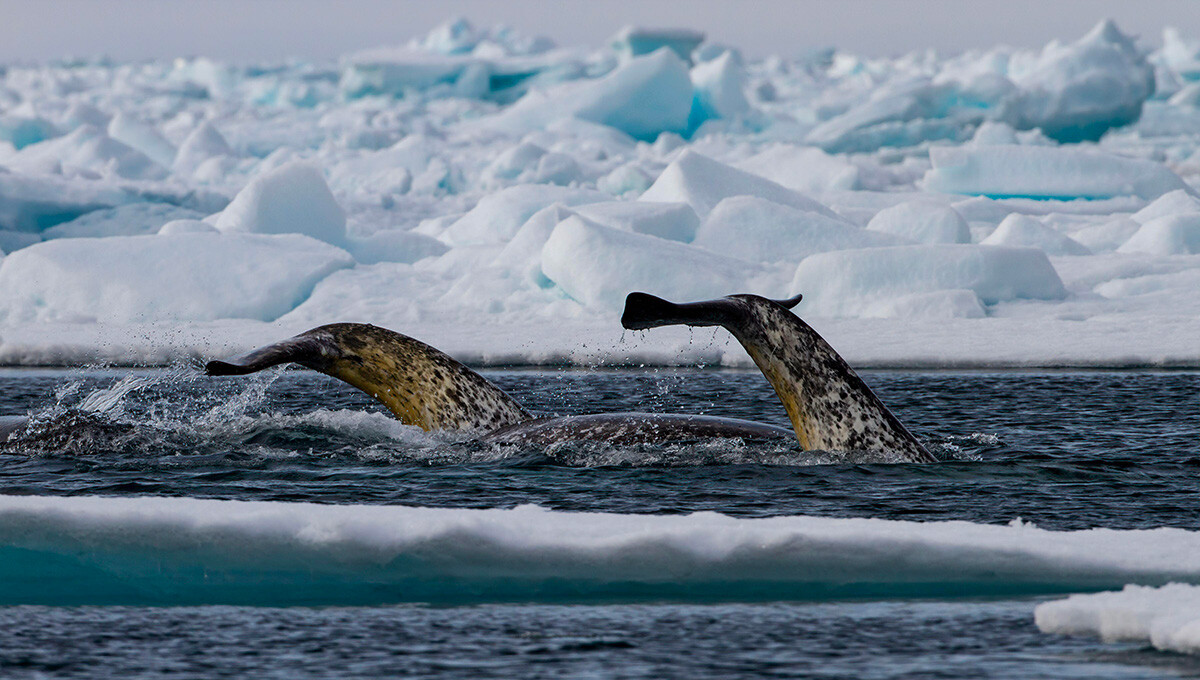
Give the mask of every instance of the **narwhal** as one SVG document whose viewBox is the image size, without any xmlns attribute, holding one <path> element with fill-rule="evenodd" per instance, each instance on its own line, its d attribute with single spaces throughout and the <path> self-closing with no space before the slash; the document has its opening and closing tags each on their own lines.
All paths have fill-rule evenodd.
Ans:
<svg viewBox="0 0 1200 680">
<path fill-rule="evenodd" d="M 794 435 L 804 450 L 869 452 L 891 461 L 934 462 L 933 457 L 820 335 L 791 311 L 803 296 L 778 301 L 744 293 L 709 301 L 675 304 L 645 293 L 629 293 L 621 320 L 625 329 L 638 330 L 670 325 L 721 326 L 740 342 L 778 394 L 791 421 L 792 430 L 740 419 L 708 416 L 625 412 L 544 418 L 534 417 L 508 394 L 471 369 L 433 347 L 405 335 L 371 325 L 351 323 L 325 325 L 232 359 L 208 361 L 205 368 L 207 375 L 244 375 L 284 363 L 295 363 L 346 381 L 381 402 L 402 422 L 429 430 L 467 430 L 480 433 L 482 440 L 542 445 L 569 440 L 597 440 L 621 443 L 660 442 L 714 438 L 775 439 Z"/>
</svg>

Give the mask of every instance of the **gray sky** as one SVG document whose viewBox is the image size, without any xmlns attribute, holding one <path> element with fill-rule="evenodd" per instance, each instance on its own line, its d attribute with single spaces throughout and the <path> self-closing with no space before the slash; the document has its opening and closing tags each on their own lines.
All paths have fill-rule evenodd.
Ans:
<svg viewBox="0 0 1200 680">
<path fill-rule="evenodd" d="M 1188 37 L 1200 40 L 1200 2 L 1193 0 L 777 0 L 105 0 L 0 0 L 0 61 L 32 61 L 61 57 L 105 54 L 121 60 L 200 54 L 231 61 L 275 60 L 291 56 L 322 59 L 367 47 L 400 43 L 451 17 L 463 15 L 479 26 L 504 22 L 524 33 L 545 35 L 564 45 L 597 46 L 624 24 L 691 27 L 706 31 L 713 40 L 738 46 L 752 56 L 801 54 L 820 47 L 835 46 L 865 55 L 884 56 L 930 47 L 949 52 L 1004 43 L 1017 46 L 1040 46 L 1052 38 L 1075 39 L 1102 17 L 1113 17 L 1125 32 L 1139 34 L 1147 43 L 1158 45 L 1162 26 L 1175 25 Z"/>
</svg>

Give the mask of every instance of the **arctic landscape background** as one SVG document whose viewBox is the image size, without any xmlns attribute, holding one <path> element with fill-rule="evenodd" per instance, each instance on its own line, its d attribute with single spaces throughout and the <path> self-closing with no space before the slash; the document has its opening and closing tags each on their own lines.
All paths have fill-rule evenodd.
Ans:
<svg viewBox="0 0 1200 680">
<path fill-rule="evenodd" d="M 723 335 L 675 329 L 625 338 L 616 322 L 625 293 L 639 289 L 682 301 L 748 291 L 774 297 L 806 295 L 797 310 L 857 366 L 1200 365 L 1200 197 L 1200 39 L 1169 26 L 1142 43 L 1109 20 L 1038 48 L 995 46 L 949 55 L 930 50 L 877 59 L 814 44 L 759 59 L 691 30 L 626 29 L 593 49 L 460 18 L 392 46 L 351 51 L 335 59 L 244 61 L 203 56 L 124 61 L 108 57 L 10 61 L 0 81 L 0 313 L 0 361 L 8 364 L 159 363 L 228 353 L 335 320 L 372 322 L 413 335 L 475 364 L 624 363 L 749 365 L 745 352 Z"/>
</svg>

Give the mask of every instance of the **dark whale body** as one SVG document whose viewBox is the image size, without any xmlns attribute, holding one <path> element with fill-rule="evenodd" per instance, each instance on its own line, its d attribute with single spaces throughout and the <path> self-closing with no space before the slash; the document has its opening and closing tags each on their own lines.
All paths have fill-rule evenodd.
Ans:
<svg viewBox="0 0 1200 680">
<path fill-rule="evenodd" d="M 236 358 L 210 361 L 206 366 L 207 375 L 243 375 L 284 363 L 296 363 L 344 380 L 384 403 L 400 421 L 429 430 L 464 430 L 480 432 L 482 441 L 544 445 L 560 441 L 591 440 L 628 444 L 727 438 L 769 440 L 794 435 L 805 450 L 876 452 L 889 461 L 930 462 L 935 460 L 826 342 L 814 330 L 789 311 L 801 298 L 775 301 L 752 295 L 737 295 L 705 302 L 678 305 L 640 292 L 628 295 L 621 324 L 628 329 L 644 329 L 673 324 L 725 327 L 742 344 L 776 390 L 793 424 L 793 430 L 738 419 L 674 414 L 622 413 L 536 418 L 500 388 L 439 350 L 402 334 L 365 324 L 341 323 L 319 327 Z"/>
</svg>

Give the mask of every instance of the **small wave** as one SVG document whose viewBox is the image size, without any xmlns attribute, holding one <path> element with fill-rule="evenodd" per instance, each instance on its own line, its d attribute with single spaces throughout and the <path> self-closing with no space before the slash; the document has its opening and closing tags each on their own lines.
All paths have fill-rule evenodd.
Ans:
<svg viewBox="0 0 1200 680">
<path fill-rule="evenodd" d="M 1200 583 L 1200 533 L 1176 529 L 1052 532 L 1025 525 L 982 525 L 959 521 L 927 523 L 795 516 L 743 520 L 711 512 L 672 516 L 556 512 L 533 506 L 485 510 L 235 501 L 146 497 L 122 498 L 1 496 L 0 501 L 0 604 L 374 604 L 400 602 L 468 603 L 506 601 L 729 601 L 808 600 L 872 597 L 972 597 L 1100 590 L 1131 582 L 1158 586 L 1172 581 Z"/>
</svg>

